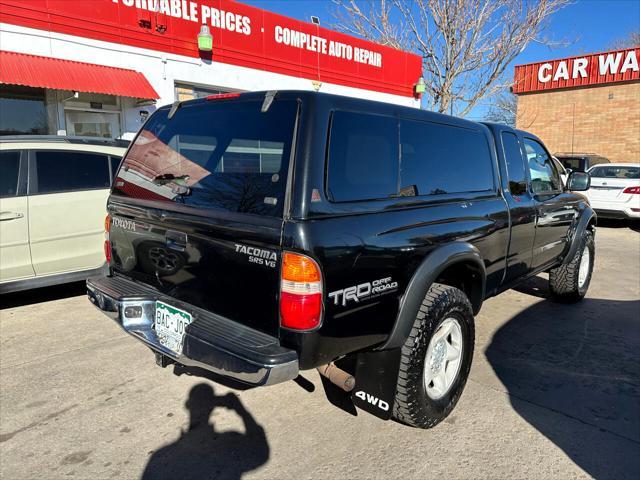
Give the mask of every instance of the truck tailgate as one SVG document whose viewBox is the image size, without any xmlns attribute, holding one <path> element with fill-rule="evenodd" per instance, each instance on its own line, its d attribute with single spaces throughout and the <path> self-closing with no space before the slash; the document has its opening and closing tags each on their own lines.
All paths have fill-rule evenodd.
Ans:
<svg viewBox="0 0 640 480">
<path fill-rule="evenodd" d="M 278 310 L 281 219 L 225 212 L 208 212 L 204 216 L 184 215 L 179 213 L 155 210 L 147 207 L 143 210 L 130 205 L 124 205 L 112 202 L 110 206 L 111 216 L 110 239 L 112 251 L 112 266 L 115 272 L 151 286 L 170 297 L 207 310 L 272 335 L 277 335 L 279 323 Z"/>
</svg>

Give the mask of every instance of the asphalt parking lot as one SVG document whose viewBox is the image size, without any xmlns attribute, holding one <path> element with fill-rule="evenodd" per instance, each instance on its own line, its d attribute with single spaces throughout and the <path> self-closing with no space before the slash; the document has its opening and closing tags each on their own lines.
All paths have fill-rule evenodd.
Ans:
<svg viewBox="0 0 640 480">
<path fill-rule="evenodd" d="M 361 411 L 357 418 L 327 403 L 316 371 L 303 373 L 309 384 L 291 382 L 257 390 L 236 391 L 200 378 L 174 375 L 172 368 L 158 368 L 149 350 L 124 334 L 86 300 L 82 284 L 4 296 L 0 313 L 0 475 L 1 479 L 218 478 L 576 478 L 623 479 L 640 477 L 640 233 L 619 224 L 608 224 L 597 231 L 597 258 L 593 281 L 586 300 L 576 305 L 558 305 L 547 300 L 546 279 L 542 276 L 486 302 L 478 318 L 475 356 L 470 379 L 458 406 L 447 420 L 432 430 L 417 430 L 377 419 Z"/>
</svg>

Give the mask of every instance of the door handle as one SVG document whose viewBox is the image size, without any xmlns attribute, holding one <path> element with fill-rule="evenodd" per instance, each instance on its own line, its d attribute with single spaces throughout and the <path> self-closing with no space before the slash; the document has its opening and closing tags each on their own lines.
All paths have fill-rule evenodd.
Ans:
<svg viewBox="0 0 640 480">
<path fill-rule="evenodd" d="M 7 221 L 15 219 L 23 218 L 25 214 L 17 212 L 3 211 L 5 212 L 0 212 L 0 221 Z"/>
</svg>

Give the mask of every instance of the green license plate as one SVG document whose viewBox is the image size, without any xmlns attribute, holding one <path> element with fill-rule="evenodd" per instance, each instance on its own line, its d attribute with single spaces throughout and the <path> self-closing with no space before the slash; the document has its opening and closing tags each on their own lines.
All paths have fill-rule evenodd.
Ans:
<svg viewBox="0 0 640 480">
<path fill-rule="evenodd" d="M 186 326 L 192 322 L 192 317 L 189 313 L 160 301 L 156 301 L 155 318 L 155 326 L 156 334 L 160 343 L 167 348 L 179 355 L 182 351 Z"/>
</svg>

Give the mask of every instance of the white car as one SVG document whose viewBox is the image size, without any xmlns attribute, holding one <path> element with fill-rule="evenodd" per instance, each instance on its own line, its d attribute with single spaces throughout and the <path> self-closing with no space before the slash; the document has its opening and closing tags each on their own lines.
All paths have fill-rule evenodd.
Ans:
<svg viewBox="0 0 640 480">
<path fill-rule="evenodd" d="M 114 174 L 126 149 L 122 141 L 60 137 L 0 137 L 0 251 L 0 293 L 82 280 L 101 271 L 104 266 L 104 220 L 106 213 L 106 202 Z"/>
<path fill-rule="evenodd" d="M 587 170 L 591 177 L 591 188 L 584 193 L 587 197 L 592 207 L 601 218 L 633 219 L 640 219 L 640 164 L 634 163 L 612 163 L 597 165 Z"/>
</svg>

